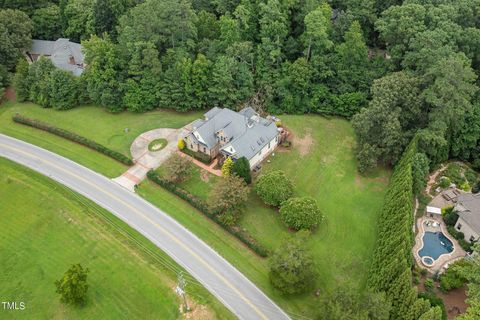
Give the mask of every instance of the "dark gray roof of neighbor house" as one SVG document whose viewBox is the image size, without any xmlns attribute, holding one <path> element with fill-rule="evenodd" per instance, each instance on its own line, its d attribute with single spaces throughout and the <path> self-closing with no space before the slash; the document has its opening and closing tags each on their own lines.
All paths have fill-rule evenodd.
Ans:
<svg viewBox="0 0 480 320">
<path fill-rule="evenodd" d="M 65 38 L 60 38 L 55 41 L 41 40 L 32 40 L 32 46 L 29 52 L 31 54 L 36 54 L 46 56 L 48 56 L 56 67 L 60 69 L 72 72 L 74 75 L 79 76 L 83 71 L 84 56 L 82 52 L 82 47 L 80 44 L 72 42 Z M 70 64 L 70 58 L 73 57 L 75 64 Z"/>
<path fill-rule="evenodd" d="M 480 194 L 462 193 L 458 197 L 456 205 L 454 209 L 463 220 L 476 232 L 480 234 Z"/>
<path fill-rule="evenodd" d="M 279 134 L 278 130 L 274 122 L 270 121 L 260 118 L 258 122 L 256 120 L 250 129 L 249 129 L 242 135 L 236 139 L 235 139 L 223 147 L 222 146 L 222 150 L 226 149 L 230 146 L 234 147 L 235 152 L 234 157 L 238 159 L 239 158 L 244 157 L 250 160 L 254 156 L 266 145 Z"/>
</svg>

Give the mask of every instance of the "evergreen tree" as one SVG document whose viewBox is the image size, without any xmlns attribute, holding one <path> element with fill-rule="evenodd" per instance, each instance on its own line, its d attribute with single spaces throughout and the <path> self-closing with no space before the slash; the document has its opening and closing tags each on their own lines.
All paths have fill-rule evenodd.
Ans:
<svg viewBox="0 0 480 320">
<path fill-rule="evenodd" d="M 121 87 L 124 77 L 124 72 L 125 68 L 124 59 L 121 52 L 116 45 L 110 39 L 107 34 L 102 38 L 93 35 L 88 41 L 83 42 L 83 47 L 85 54 L 85 62 L 88 66 L 82 76 L 86 80 L 88 92 L 90 97 L 93 102 L 104 107 L 111 112 L 118 112 L 124 109 L 122 98 L 123 94 Z"/>
<path fill-rule="evenodd" d="M 70 72 L 58 69 L 56 69 L 51 72 L 49 76 L 47 85 L 47 89 L 49 93 L 49 99 L 51 107 L 58 110 L 66 110 L 74 108 L 78 102 L 78 94 L 79 87 L 77 82 L 80 81 L 74 77 Z"/>
<path fill-rule="evenodd" d="M 248 184 L 250 184 L 252 180 L 251 175 L 250 164 L 248 160 L 244 157 L 242 157 L 235 161 L 232 168 L 232 173 L 233 173 L 240 177 L 244 179 L 244 181 Z"/>
</svg>

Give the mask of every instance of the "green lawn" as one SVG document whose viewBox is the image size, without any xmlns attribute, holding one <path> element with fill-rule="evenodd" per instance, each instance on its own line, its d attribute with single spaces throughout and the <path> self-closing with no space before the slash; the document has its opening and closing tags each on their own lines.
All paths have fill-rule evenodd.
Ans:
<svg viewBox="0 0 480 320">
<path fill-rule="evenodd" d="M 27 117 L 34 118 L 73 132 L 93 140 L 125 155 L 130 156 L 130 145 L 137 136 L 146 131 L 160 127 L 179 128 L 202 115 L 198 112 L 193 112 L 181 114 L 169 111 L 154 111 L 142 114 L 124 112 L 119 114 L 112 114 L 96 106 L 82 106 L 66 111 L 59 111 L 48 109 L 29 103 L 22 103 L 8 102 L 0 105 L 0 132 L 26 141 L 50 150 L 75 161 L 109 177 L 115 177 L 121 174 L 126 170 L 125 166 L 97 152 L 38 129 L 34 129 L 15 123 L 11 119 L 16 112 Z M 128 132 L 124 131 L 128 127 Z"/>
<path fill-rule="evenodd" d="M 270 163 L 264 163 L 263 170 L 283 169 L 294 184 L 296 196 L 310 196 L 316 199 L 326 219 L 310 238 L 310 243 L 319 273 L 317 287 L 321 290 L 331 291 L 346 281 L 361 288 L 364 283 L 376 237 L 376 221 L 382 202 L 385 188 L 389 179 L 389 171 L 379 170 L 367 177 L 361 176 L 357 173 L 353 147 L 355 143 L 354 134 L 348 120 L 328 119 L 317 116 L 281 116 L 283 122 L 294 134 L 292 150 L 285 152 L 279 151 L 269 158 Z M 286 227 L 282 224 L 276 211 L 263 205 L 257 195 L 252 195 L 251 200 L 239 225 L 250 231 L 263 244 L 271 249 L 278 248 L 279 236 L 287 233 Z"/>
<path fill-rule="evenodd" d="M 213 186 L 220 178 L 212 174 L 205 170 L 198 167 L 199 166 L 192 165 L 190 174 L 187 179 L 183 182 L 178 184 L 179 186 L 195 195 L 199 198 L 206 201 L 208 200 L 208 197 Z M 156 171 L 161 177 L 164 173 L 163 166 L 157 168 Z"/>
<path fill-rule="evenodd" d="M 176 272 L 181 269 L 155 246 L 110 214 L 79 195 L 32 171 L 0 157 L 0 218 L 2 229 L 0 240 L 0 295 L 3 301 L 23 301 L 26 305 L 25 311 L 0 311 L 0 318 L 46 319 L 178 319 L 180 300 L 173 290 L 176 280 Z M 80 263 L 90 269 L 88 280 L 90 285 L 87 304 L 82 308 L 66 306 L 60 303 L 53 283 L 74 263 Z M 201 317 L 208 318 L 229 319 L 233 317 L 224 307 L 187 274 L 188 297 L 196 304 L 209 305 L 206 309 L 196 307 L 194 313 Z"/>
<path fill-rule="evenodd" d="M 326 217 L 325 222 L 312 235 L 308 244 L 314 255 L 319 275 L 316 285 L 321 293 L 330 292 L 347 282 L 362 291 L 365 282 L 372 250 L 376 239 L 376 219 L 380 209 L 390 172 L 386 170 L 379 170 L 366 177 L 357 174 L 354 153 L 354 133 L 348 121 L 339 119 L 327 119 L 317 116 L 281 116 L 283 123 L 295 134 L 293 148 L 288 151 L 279 150 L 269 158 L 270 162 L 263 165 L 263 172 L 275 169 L 283 169 L 294 182 L 296 195 L 315 197 Z M 146 198 L 169 213 L 211 245 L 258 285 L 287 311 L 312 317 L 319 311 L 316 298 L 312 294 L 296 297 L 283 297 L 273 290 L 269 283 L 267 261 L 256 256 L 243 247 L 232 237 L 220 228 L 207 220 L 184 203 L 164 190 L 145 181 L 140 188 L 140 193 Z M 289 233 L 280 220 L 277 211 L 263 205 L 260 199 L 252 191 L 245 212 L 240 222 L 240 226 L 246 229 L 261 243 L 269 249 L 276 249 L 280 243 L 280 239 Z M 180 184 L 184 188 L 205 200 L 212 185 L 198 178 L 199 174 L 194 174 L 192 178 Z"/>
<path fill-rule="evenodd" d="M 326 217 L 325 223 L 312 235 L 308 244 L 315 255 L 319 273 L 317 285 L 321 293 L 330 292 L 347 281 L 360 289 L 364 283 L 375 238 L 376 221 L 390 173 L 382 169 L 366 177 L 359 176 L 356 172 L 356 164 L 353 150 L 355 142 L 353 130 L 347 120 L 327 119 L 317 116 L 281 116 L 283 122 L 295 135 L 293 150 L 285 152 L 276 152 L 274 157 L 270 157 L 271 163 L 264 163 L 263 171 L 280 168 L 294 181 L 297 195 L 307 195 L 315 197 Z M 179 114 L 159 111 L 140 115 L 125 113 L 113 115 L 95 107 L 82 107 L 65 112 L 46 110 L 34 105 L 10 103 L 0 107 L 0 131 L 57 152 L 110 177 L 120 174 L 126 168 L 113 160 L 95 152 L 47 133 L 11 123 L 11 115 L 16 112 L 62 126 L 66 124 L 68 129 L 104 144 L 118 151 L 125 152 L 136 134 L 124 134 L 124 127 L 140 132 L 162 126 L 178 127 L 198 117 L 200 113 Z M 312 294 L 296 297 L 283 297 L 270 286 L 268 275 L 268 262 L 254 254 L 235 238 L 180 199 L 148 181 L 140 185 L 139 194 L 165 211 L 209 244 L 247 276 L 290 313 L 314 316 L 318 311 L 317 298 Z M 249 203 L 240 224 L 265 246 L 274 250 L 287 232 L 275 211 L 262 205 L 256 195 L 251 194 Z M 209 182 L 202 180 L 198 169 L 194 169 L 191 179 L 181 185 L 203 199 L 207 198 L 212 185 L 218 178 L 210 176 Z M 95 124 L 97 135 L 86 125 L 85 121 Z"/>
</svg>

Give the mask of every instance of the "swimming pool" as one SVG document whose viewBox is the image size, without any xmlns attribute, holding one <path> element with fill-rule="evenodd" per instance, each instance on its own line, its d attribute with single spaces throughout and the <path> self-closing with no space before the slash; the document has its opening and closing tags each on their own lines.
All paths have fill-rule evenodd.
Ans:
<svg viewBox="0 0 480 320">
<path fill-rule="evenodd" d="M 420 257 L 429 257 L 434 260 L 437 260 L 439 256 L 443 254 L 447 254 L 452 252 L 454 248 L 452 242 L 441 232 L 430 232 L 426 231 L 423 236 L 423 247 L 418 253 Z"/>
</svg>

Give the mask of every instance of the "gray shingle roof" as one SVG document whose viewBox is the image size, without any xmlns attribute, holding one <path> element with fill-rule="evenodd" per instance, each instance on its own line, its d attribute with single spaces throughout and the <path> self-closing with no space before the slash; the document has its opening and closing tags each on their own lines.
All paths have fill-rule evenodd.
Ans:
<svg viewBox="0 0 480 320">
<path fill-rule="evenodd" d="M 480 234 L 480 194 L 463 193 L 458 196 L 457 203 L 455 207 L 455 210 L 462 219 L 476 232 Z"/>
<path fill-rule="evenodd" d="M 204 144 L 209 148 L 214 147 L 218 142 L 215 134 L 220 130 L 223 129 L 228 136 L 233 137 L 238 136 L 243 133 L 246 129 L 246 118 L 238 113 L 226 108 L 222 109 L 216 108 L 214 116 L 208 117 L 209 120 L 204 121 L 203 124 L 197 127 L 196 132 L 198 133 L 205 143 Z M 215 109 L 215 108 L 204 114 L 207 115 L 211 111 Z"/>
<path fill-rule="evenodd" d="M 206 119 L 210 119 L 212 118 L 221 111 L 222 111 L 222 109 L 217 107 L 215 107 L 213 108 L 204 114 L 204 116 Z"/>
<path fill-rule="evenodd" d="M 249 107 L 245 108 L 238 112 L 233 111 L 225 108 L 223 109 L 216 107 L 205 113 L 206 120 L 198 120 L 193 123 L 193 131 L 199 134 L 199 139 L 196 139 L 194 133 L 190 133 L 196 141 L 203 142 L 209 148 L 214 147 L 218 142 L 216 134 L 222 129 L 225 135 L 231 141 L 220 149 L 230 154 L 227 150 L 231 145 L 235 151 L 234 157 L 239 158 L 243 156 L 250 160 L 256 154 L 267 144 L 278 135 L 278 131 L 274 122 L 259 117 L 253 109 Z"/>
<path fill-rule="evenodd" d="M 235 158 L 239 158 L 244 157 L 249 160 L 254 156 L 266 145 L 279 134 L 276 126 L 274 122 L 263 119 L 259 119 L 261 120 L 257 122 L 242 135 L 238 138 L 233 140 L 222 148 L 228 150 L 228 146 L 232 146 L 236 152 L 234 155 Z"/>
<path fill-rule="evenodd" d="M 82 47 L 80 44 L 72 42 L 65 38 L 60 38 L 55 41 L 41 40 L 32 40 L 32 46 L 29 52 L 31 54 L 36 54 L 49 57 L 55 66 L 60 69 L 72 72 L 74 75 L 79 76 L 83 71 L 83 66 L 78 66 L 84 64 L 84 56 L 82 52 Z M 70 58 L 73 57 L 75 64 L 70 64 Z"/>
</svg>

